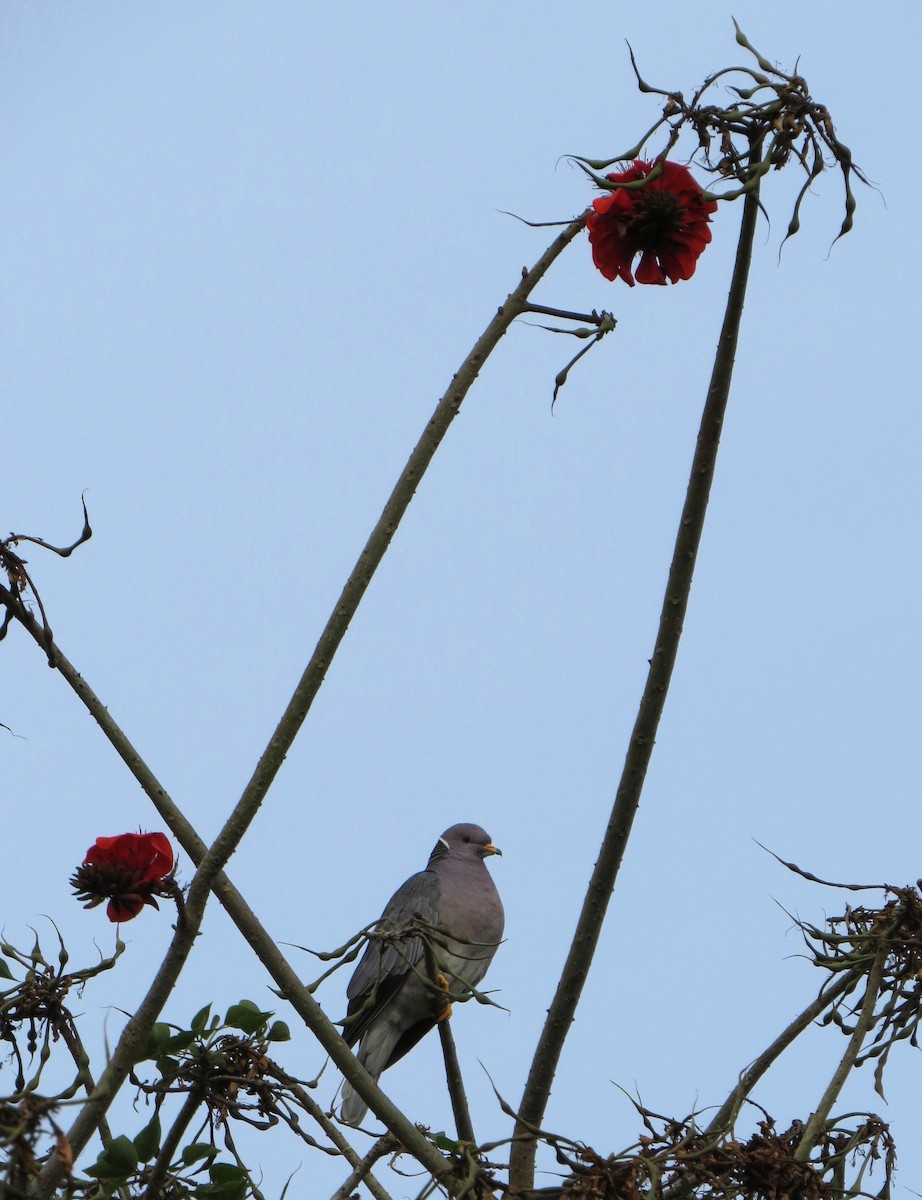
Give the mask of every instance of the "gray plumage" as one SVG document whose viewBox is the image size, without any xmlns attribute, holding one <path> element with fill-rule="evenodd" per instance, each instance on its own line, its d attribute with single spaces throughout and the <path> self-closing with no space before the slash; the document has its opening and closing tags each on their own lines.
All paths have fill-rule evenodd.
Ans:
<svg viewBox="0 0 922 1200">
<path fill-rule="evenodd" d="M 453 993 L 463 992 L 482 981 L 504 932 L 504 912 L 497 890 L 483 859 L 500 853 L 481 826 L 460 823 L 447 830 L 436 843 L 426 869 L 407 880 L 391 898 L 376 926 L 379 933 L 402 926 L 417 916 L 465 941 L 450 943 L 448 949 L 434 945 L 436 957 Z M 437 1000 L 412 968 L 427 976 L 423 939 L 416 937 L 396 944 L 372 938 L 347 988 L 348 1008 L 343 1035 L 350 1047 L 359 1042 L 357 1056 L 374 1079 L 405 1055 L 436 1023 Z M 365 1104 L 346 1082 L 343 1089 L 342 1119 L 353 1126 L 359 1123 L 367 1112 Z"/>
</svg>

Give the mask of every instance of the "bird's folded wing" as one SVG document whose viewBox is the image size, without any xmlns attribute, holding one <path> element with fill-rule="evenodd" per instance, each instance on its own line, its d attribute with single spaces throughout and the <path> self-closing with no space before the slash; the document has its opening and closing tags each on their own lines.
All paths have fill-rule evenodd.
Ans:
<svg viewBox="0 0 922 1200">
<path fill-rule="evenodd" d="M 406 975 L 423 957 L 422 941 L 418 936 L 394 941 L 372 937 L 347 989 L 348 1004 L 347 1023 L 343 1035 L 351 1045 L 358 1040 L 366 1028 L 390 1001 Z M 436 926 L 439 922 L 440 879 L 434 871 L 426 870 L 411 877 L 401 886 L 388 903 L 376 926 L 378 932 L 385 933 L 409 924 L 416 916 Z M 373 994 L 375 998 L 366 1010 L 358 1014 Z"/>
</svg>

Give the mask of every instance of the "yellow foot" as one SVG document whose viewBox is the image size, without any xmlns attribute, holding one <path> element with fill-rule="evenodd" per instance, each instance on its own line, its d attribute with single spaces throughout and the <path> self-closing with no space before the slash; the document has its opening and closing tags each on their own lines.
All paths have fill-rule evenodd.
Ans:
<svg viewBox="0 0 922 1200">
<path fill-rule="evenodd" d="M 450 1018 L 452 1014 L 452 1006 L 446 995 L 441 997 L 434 997 L 438 1006 L 438 1010 L 436 1019 L 439 1023 Z M 450 989 L 449 981 L 441 972 L 436 976 L 436 980 L 444 993 L 448 993 Z"/>
</svg>

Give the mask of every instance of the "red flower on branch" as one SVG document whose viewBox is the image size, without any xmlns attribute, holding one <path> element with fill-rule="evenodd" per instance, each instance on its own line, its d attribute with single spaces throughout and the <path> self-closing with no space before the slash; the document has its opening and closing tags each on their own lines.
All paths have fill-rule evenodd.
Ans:
<svg viewBox="0 0 922 1200">
<path fill-rule="evenodd" d="M 173 849 L 163 833 L 126 833 L 112 837 L 99 837 L 87 853 L 83 863 L 69 881 L 86 908 L 94 907 L 107 900 L 107 915 L 111 922 L 122 922 L 135 918 L 146 904 L 159 909 L 155 896 L 168 894 L 174 863 Z"/>
<path fill-rule="evenodd" d="M 636 271 L 637 283 L 663 285 L 689 279 L 694 273 L 697 259 L 711 239 L 710 216 L 718 207 L 715 201 L 705 199 L 702 189 L 684 166 L 663 160 L 661 174 L 636 189 L 617 188 L 594 201 L 587 223 L 594 264 L 606 278 L 612 281 L 619 277 L 633 287 L 632 263 L 638 253 L 642 256 Z M 658 164 L 635 160 L 633 166 L 622 172 L 607 174 L 606 179 L 624 185 L 647 178 Z"/>
</svg>

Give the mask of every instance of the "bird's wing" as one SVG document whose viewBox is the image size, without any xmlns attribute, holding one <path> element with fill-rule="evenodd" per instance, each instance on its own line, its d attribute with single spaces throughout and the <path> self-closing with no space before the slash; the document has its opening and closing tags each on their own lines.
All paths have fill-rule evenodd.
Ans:
<svg viewBox="0 0 922 1200">
<path fill-rule="evenodd" d="M 415 937 L 393 942 L 373 936 L 347 988 L 348 1008 L 343 1036 L 350 1045 L 354 1045 L 372 1022 L 389 1003 L 410 971 L 423 956 L 422 939 Z M 376 926 L 377 932 L 385 934 L 419 916 L 432 925 L 439 924 L 440 879 L 434 871 L 426 870 L 411 877 L 401 886 L 388 903 Z"/>
</svg>

